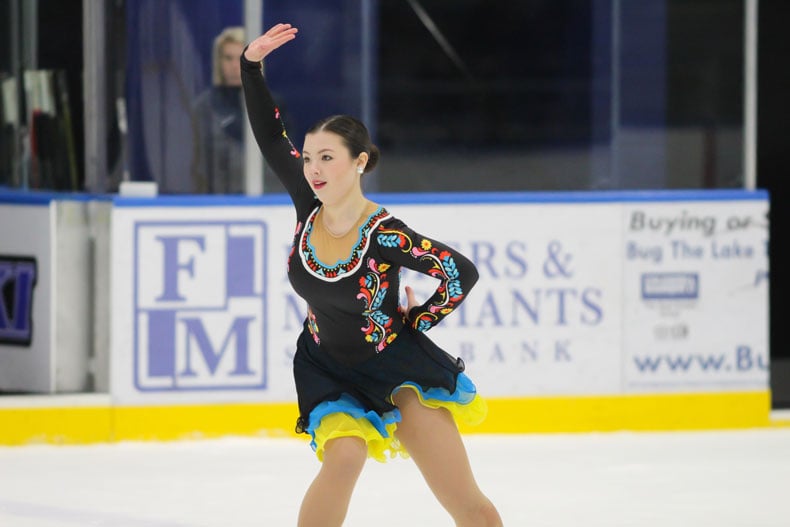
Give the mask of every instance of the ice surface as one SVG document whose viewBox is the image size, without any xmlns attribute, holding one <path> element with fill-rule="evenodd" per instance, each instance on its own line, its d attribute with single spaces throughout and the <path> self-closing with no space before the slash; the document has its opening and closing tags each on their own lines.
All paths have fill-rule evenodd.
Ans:
<svg viewBox="0 0 790 527">
<path fill-rule="evenodd" d="M 627 433 L 558 435 L 471 435 L 464 437 L 479 484 L 499 508 L 507 527 L 553 526 L 718 527 L 790 527 L 790 428 L 721 432 Z M 125 443 L 84 446 L 44 446 L 0 447 L 0 527 L 56 527 L 85 526 L 139 527 L 293 527 L 301 498 L 319 465 L 305 440 L 262 438 L 227 438 L 160 443 Z M 454 524 L 435 501 L 411 460 L 396 460 L 383 465 L 371 460 L 366 466 L 350 506 L 346 527 L 450 527 Z"/>
</svg>

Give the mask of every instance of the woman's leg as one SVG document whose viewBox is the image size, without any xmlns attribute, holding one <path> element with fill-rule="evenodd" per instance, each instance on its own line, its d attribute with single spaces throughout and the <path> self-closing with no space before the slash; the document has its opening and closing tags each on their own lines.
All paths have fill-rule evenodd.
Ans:
<svg viewBox="0 0 790 527">
<path fill-rule="evenodd" d="M 359 437 L 339 437 L 326 442 L 323 461 L 318 474 L 308 489 L 303 500 L 299 514 L 298 527 L 340 527 L 345 518 L 353 490 L 367 458 L 367 444 Z"/>
<path fill-rule="evenodd" d="M 421 404 L 416 393 L 411 388 L 402 388 L 392 397 L 401 412 L 402 420 L 398 425 L 396 436 L 405 447 L 414 460 L 432 491 L 442 505 L 452 516 L 458 527 L 502 527 L 502 521 L 496 508 L 480 490 L 474 478 L 462 439 L 450 412 L 444 409 L 431 409 Z"/>
</svg>

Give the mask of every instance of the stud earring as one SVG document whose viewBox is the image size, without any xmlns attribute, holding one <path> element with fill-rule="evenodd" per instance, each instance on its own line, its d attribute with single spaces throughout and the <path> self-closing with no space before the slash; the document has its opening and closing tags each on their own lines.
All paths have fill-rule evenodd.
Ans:
<svg viewBox="0 0 790 527">
<path fill-rule="evenodd" d="M 364 173 L 364 169 L 363 167 L 359 167 L 358 166 L 357 171 L 360 175 Z"/>
</svg>

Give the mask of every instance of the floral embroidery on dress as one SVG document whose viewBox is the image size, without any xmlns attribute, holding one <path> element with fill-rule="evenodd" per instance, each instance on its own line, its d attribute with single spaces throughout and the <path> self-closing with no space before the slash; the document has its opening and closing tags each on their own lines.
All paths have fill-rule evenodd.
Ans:
<svg viewBox="0 0 790 527">
<path fill-rule="evenodd" d="M 398 230 L 387 230 L 381 229 L 377 237 L 378 243 L 386 247 L 397 248 L 417 259 L 431 262 L 431 268 L 426 272 L 441 282 L 436 291 L 440 301 L 430 303 L 427 307 L 427 311 L 420 312 L 412 322 L 413 327 L 420 331 L 428 331 L 439 319 L 439 315 L 445 315 L 451 312 L 455 307 L 465 296 L 461 285 L 460 274 L 451 252 L 446 250 L 440 250 L 432 245 L 431 240 L 423 239 L 416 245 L 407 234 Z"/>
<path fill-rule="evenodd" d="M 309 241 L 310 234 L 313 230 L 315 218 L 320 207 L 317 207 L 306 220 L 306 224 L 299 243 L 300 255 L 307 269 L 313 274 L 321 278 L 333 281 L 353 273 L 361 266 L 363 257 L 370 243 L 370 234 L 374 226 L 383 219 L 390 215 L 385 209 L 380 208 L 368 218 L 367 222 L 360 227 L 360 234 L 357 244 L 353 247 L 349 258 L 338 262 L 333 266 L 327 266 L 316 257 Z"/>
<path fill-rule="evenodd" d="M 286 271 L 290 273 L 290 267 L 291 261 L 296 249 L 298 235 L 301 229 L 302 223 L 301 221 L 297 222 L 297 223 L 293 238 L 293 242 L 287 258 L 286 267 Z"/>
<path fill-rule="evenodd" d="M 293 144 L 290 138 L 287 134 L 284 124 L 283 125 L 282 136 L 287 140 L 291 147 L 290 154 L 297 159 L 301 157 L 300 153 Z M 280 120 L 281 115 L 278 107 L 275 107 L 275 119 Z"/>
<path fill-rule="evenodd" d="M 312 310 L 308 308 L 308 314 L 307 318 L 309 330 L 316 344 L 320 345 L 319 330 L 316 318 Z"/>
<path fill-rule="evenodd" d="M 356 297 L 366 303 L 366 308 L 362 313 L 367 319 L 368 325 L 360 329 L 365 333 L 365 341 L 376 345 L 376 352 L 380 352 L 396 338 L 397 334 L 391 328 L 393 322 L 392 318 L 385 314 L 380 309 L 389 287 L 386 271 L 391 267 L 386 263 L 378 263 L 372 258 L 367 258 L 367 267 L 370 271 L 359 279 L 360 292 Z"/>
</svg>

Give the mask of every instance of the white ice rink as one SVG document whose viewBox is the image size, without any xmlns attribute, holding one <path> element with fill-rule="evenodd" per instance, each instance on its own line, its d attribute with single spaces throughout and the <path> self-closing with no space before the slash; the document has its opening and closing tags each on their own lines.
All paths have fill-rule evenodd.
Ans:
<svg viewBox="0 0 790 527">
<path fill-rule="evenodd" d="M 507 527 L 553 526 L 724 527 L 790 527 L 790 427 L 746 431 L 685 433 L 620 433 L 568 435 L 466 436 L 467 447 L 481 486 L 497 505 Z M 301 498 L 318 465 L 306 442 L 293 439 L 231 438 L 161 443 L 126 443 L 91 446 L 46 446 L 0 447 L 0 527 L 59 527 L 84 526 L 139 527 L 293 527 Z M 449 527 L 453 524 L 435 502 L 412 462 L 398 459 L 385 465 L 369 460 L 353 499 L 346 527 Z"/>
</svg>

